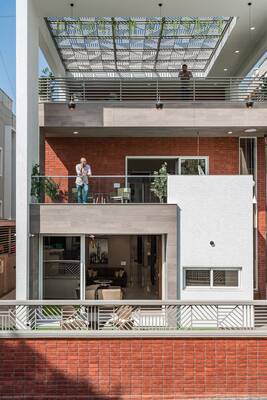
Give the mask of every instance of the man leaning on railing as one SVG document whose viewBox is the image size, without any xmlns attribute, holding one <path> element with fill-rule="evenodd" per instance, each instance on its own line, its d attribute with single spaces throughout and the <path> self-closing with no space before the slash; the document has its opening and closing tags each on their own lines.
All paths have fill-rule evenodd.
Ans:
<svg viewBox="0 0 267 400">
<path fill-rule="evenodd" d="M 76 181 L 77 195 L 77 199 L 78 203 L 88 203 L 88 199 L 89 187 L 88 177 L 92 175 L 91 167 L 87 162 L 86 158 L 82 157 L 80 160 L 80 163 L 76 165 L 76 172 L 77 176 Z"/>
</svg>

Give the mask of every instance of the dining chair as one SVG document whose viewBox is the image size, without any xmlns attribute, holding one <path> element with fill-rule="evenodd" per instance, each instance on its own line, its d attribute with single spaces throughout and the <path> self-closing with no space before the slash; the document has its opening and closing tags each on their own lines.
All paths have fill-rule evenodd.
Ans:
<svg viewBox="0 0 267 400">
<path fill-rule="evenodd" d="M 103 289 L 99 290 L 98 296 L 100 296 L 97 298 L 104 300 L 121 300 L 122 298 L 122 292 L 120 288 L 118 289 Z"/>
<path fill-rule="evenodd" d="M 95 300 L 96 298 L 96 291 L 99 285 L 89 285 L 91 286 L 87 286 L 85 292 L 85 300 Z"/>
</svg>

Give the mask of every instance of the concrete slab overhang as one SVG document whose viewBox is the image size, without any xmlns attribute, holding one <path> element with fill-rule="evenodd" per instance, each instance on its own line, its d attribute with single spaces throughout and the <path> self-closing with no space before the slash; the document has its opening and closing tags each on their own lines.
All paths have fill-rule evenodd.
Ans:
<svg viewBox="0 0 267 400">
<path fill-rule="evenodd" d="M 243 103 L 235 104 L 219 103 L 213 102 L 185 104 L 182 102 L 178 103 L 166 104 L 162 110 L 156 110 L 155 104 L 147 103 L 142 104 L 143 103 L 124 103 L 123 105 L 97 104 L 78 104 L 74 112 L 68 110 L 67 104 L 53 103 L 45 103 L 39 105 L 39 119 L 40 127 L 46 131 L 46 128 L 80 128 L 84 129 L 99 128 L 104 128 L 108 130 L 123 128 L 141 128 L 145 130 L 149 128 L 173 129 L 178 128 L 216 128 L 220 129 L 229 127 L 243 130 L 250 127 L 257 128 L 263 132 L 266 130 L 267 122 L 267 114 L 266 109 L 267 105 L 265 102 L 255 105 L 253 109 L 247 109 Z"/>
</svg>

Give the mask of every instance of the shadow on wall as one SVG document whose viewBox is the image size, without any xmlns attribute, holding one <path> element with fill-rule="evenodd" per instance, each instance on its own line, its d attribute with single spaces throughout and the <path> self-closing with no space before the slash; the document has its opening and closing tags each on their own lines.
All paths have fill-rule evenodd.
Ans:
<svg viewBox="0 0 267 400">
<path fill-rule="evenodd" d="M 73 400 L 80 399 L 93 399 L 106 400 L 112 398 L 114 400 L 120 400 L 120 385 L 115 383 L 117 377 L 110 373 L 109 364 L 109 354 L 101 351 L 101 341 L 90 341 L 90 348 L 86 341 L 48 340 L 40 340 L 4 339 L 0 341 L 0 377 L 1 381 L 0 390 L 0 399 L 19 399 L 30 400 L 38 398 L 38 400 L 51 399 L 69 399 Z"/>
</svg>

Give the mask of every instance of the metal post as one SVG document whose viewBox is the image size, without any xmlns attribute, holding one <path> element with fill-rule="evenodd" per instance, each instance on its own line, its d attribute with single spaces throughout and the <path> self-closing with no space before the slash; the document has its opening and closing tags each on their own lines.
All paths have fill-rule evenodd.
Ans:
<svg viewBox="0 0 267 400">
<path fill-rule="evenodd" d="M 122 100 L 122 82 L 120 79 L 120 103 Z"/>
</svg>

